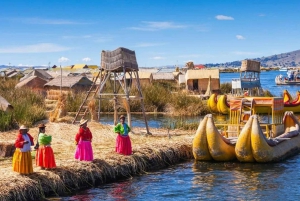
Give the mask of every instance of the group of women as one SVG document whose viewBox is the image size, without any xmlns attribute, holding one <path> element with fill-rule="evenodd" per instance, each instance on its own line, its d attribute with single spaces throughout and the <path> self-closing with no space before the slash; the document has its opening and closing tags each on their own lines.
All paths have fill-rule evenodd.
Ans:
<svg viewBox="0 0 300 201">
<path fill-rule="evenodd" d="M 19 132 L 16 139 L 15 144 L 16 149 L 13 156 L 13 171 L 17 172 L 21 174 L 29 174 L 33 172 L 33 169 L 31 153 L 31 148 L 34 144 L 33 138 L 28 132 L 28 128 L 23 125 L 19 127 Z M 51 147 L 52 136 L 45 133 L 47 127 L 43 124 L 38 124 L 39 132 L 37 142 L 34 148 L 36 151 L 35 161 L 36 159 L 36 165 L 42 169 L 51 169 L 56 167 L 55 159 L 53 151 Z M 79 125 L 80 125 L 79 131 L 75 136 L 76 151 L 75 152 L 75 159 L 81 161 L 93 161 L 94 157 L 93 158 L 92 139 L 92 134 L 90 130 L 87 126 L 87 120 L 81 120 Z M 130 128 L 125 122 L 125 116 L 121 114 L 120 118 L 120 122 L 114 128 L 114 132 L 117 133 L 116 146 L 115 151 L 120 154 L 125 155 L 132 155 L 132 150 L 131 141 L 128 134 L 130 132 Z"/>
</svg>

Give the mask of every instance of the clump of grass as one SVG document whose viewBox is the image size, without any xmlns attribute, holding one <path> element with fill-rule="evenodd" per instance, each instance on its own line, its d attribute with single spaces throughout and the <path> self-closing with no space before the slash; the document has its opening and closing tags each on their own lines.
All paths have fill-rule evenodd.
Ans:
<svg viewBox="0 0 300 201">
<path fill-rule="evenodd" d="M 5 82 L 3 78 L 0 81 L 0 93 L 14 108 L 11 113 L 6 113 L 0 112 L 0 130 L 3 131 L 8 130 L 14 128 L 19 124 L 24 124 L 28 126 L 32 126 L 36 121 L 42 120 L 46 118 L 44 98 L 43 94 L 34 91 L 28 88 L 14 88 L 18 81 L 17 79 L 6 79 Z"/>
<path fill-rule="evenodd" d="M 232 89 L 232 84 L 228 82 L 224 83 L 221 83 L 220 86 L 220 90 L 221 94 L 226 94 L 231 93 Z"/>
</svg>

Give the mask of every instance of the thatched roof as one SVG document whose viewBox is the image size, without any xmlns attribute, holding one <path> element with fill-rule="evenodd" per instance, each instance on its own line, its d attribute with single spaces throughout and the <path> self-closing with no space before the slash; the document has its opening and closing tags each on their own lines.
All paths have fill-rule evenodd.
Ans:
<svg viewBox="0 0 300 201">
<path fill-rule="evenodd" d="M 174 76 L 172 72 L 167 72 L 163 73 L 157 72 L 159 73 L 153 73 L 153 80 L 175 80 Z"/>
<path fill-rule="evenodd" d="M 256 72 L 260 72 L 260 62 L 252 60 L 243 60 L 241 64 L 240 72 L 241 70 L 241 72 L 246 71 Z"/>
<path fill-rule="evenodd" d="M 209 78 L 209 77 L 218 79 L 220 78 L 219 75 L 219 69 L 200 69 L 198 70 L 187 70 L 187 71 L 185 75 L 186 80 L 193 79 L 200 79 Z"/>
<path fill-rule="evenodd" d="M 13 110 L 13 106 L 4 98 L 0 95 L 0 110 L 4 111 L 5 112 Z"/>
<path fill-rule="evenodd" d="M 32 76 L 36 76 L 47 81 L 49 81 L 54 78 L 44 70 L 39 69 L 35 69 L 33 70 L 20 79 L 20 81 L 27 79 L 27 78 Z"/>
<path fill-rule="evenodd" d="M 56 70 L 54 71 L 48 71 L 46 72 L 54 78 L 60 76 L 62 73 L 62 76 L 67 76 L 71 73 L 69 72 L 64 71 L 60 72 L 60 70 Z"/>
<path fill-rule="evenodd" d="M 43 85 L 47 83 L 47 81 L 39 77 L 35 76 L 30 76 L 23 80 L 18 83 L 15 87 L 16 88 L 28 87 L 35 88 L 43 88 Z"/>
<path fill-rule="evenodd" d="M 101 66 L 100 68 L 104 70 L 109 70 L 117 72 L 122 72 L 124 67 L 126 72 L 127 71 L 138 70 L 138 65 L 136 60 L 136 56 L 134 51 L 121 47 L 119 47 L 119 48 L 113 51 L 105 51 L 103 50 L 101 54 Z"/>
<path fill-rule="evenodd" d="M 160 69 L 156 68 L 144 68 L 146 67 L 142 68 L 144 67 L 139 67 L 139 72 L 148 72 L 155 73 L 159 72 Z"/>
<path fill-rule="evenodd" d="M 153 77 L 151 72 L 146 72 L 138 71 L 139 79 L 151 79 Z M 127 72 L 126 74 L 126 79 L 129 79 L 130 77 L 130 76 Z M 132 73 L 132 78 L 135 79 L 136 78 L 134 73 Z"/>
<path fill-rule="evenodd" d="M 80 86 L 90 86 L 93 82 L 86 77 L 82 76 L 62 76 L 62 80 L 61 77 L 60 75 L 44 85 L 44 87 L 61 87 L 59 86 L 71 88 L 75 86 L 75 85 Z M 61 82 L 62 81 L 62 84 Z"/>
<path fill-rule="evenodd" d="M 77 64 L 73 65 L 72 69 L 86 69 L 89 67 L 85 64 Z"/>
</svg>

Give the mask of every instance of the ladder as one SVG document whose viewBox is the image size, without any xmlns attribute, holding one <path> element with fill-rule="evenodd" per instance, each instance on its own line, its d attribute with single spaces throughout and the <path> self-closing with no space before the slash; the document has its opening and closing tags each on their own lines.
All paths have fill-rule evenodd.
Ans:
<svg viewBox="0 0 300 201">
<path fill-rule="evenodd" d="M 101 85 L 98 85 L 97 87 L 96 83 L 98 79 L 101 74 L 101 71 L 99 71 L 97 75 L 93 80 L 93 82 L 84 99 L 78 110 L 72 123 L 79 123 L 81 119 L 83 119 L 87 114 L 89 110 L 88 104 L 90 100 L 92 100 L 96 95 L 99 90 L 99 89 Z"/>
</svg>

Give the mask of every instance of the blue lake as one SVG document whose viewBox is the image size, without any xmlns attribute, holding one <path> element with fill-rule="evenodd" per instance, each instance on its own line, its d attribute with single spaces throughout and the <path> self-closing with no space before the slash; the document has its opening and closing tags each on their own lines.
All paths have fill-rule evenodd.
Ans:
<svg viewBox="0 0 300 201">
<path fill-rule="evenodd" d="M 300 196 L 300 155 L 297 155 L 283 162 L 279 163 L 264 164 L 250 163 L 246 164 L 237 162 L 216 163 L 210 162 L 196 162 L 193 160 L 159 171 L 150 173 L 114 183 L 104 185 L 84 191 L 76 193 L 76 195 L 60 198 L 63 200 L 163 200 L 298 200 Z M 285 76 L 287 72 L 271 71 L 261 73 L 261 82 L 263 89 L 267 89 L 276 96 L 282 96 L 282 91 L 287 88 L 293 97 L 299 88 L 298 86 L 276 86 L 274 80 L 276 75 L 282 74 Z M 148 123 L 150 127 L 162 127 L 180 119 L 176 118 L 168 118 L 162 115 L 147 115 Z M 221 73 L 221 83 L 230 82 L 232 78 L 238 78 L 240 73 Z M 132 115 L 133 126 L 144 126 L 142 115 Z M 102 116 L 102 123 L 112 124 L 114 118 L 110 115 Z M 203 117 L 187 117 L 186 121 L 197 122 Z"/>
</svg>

